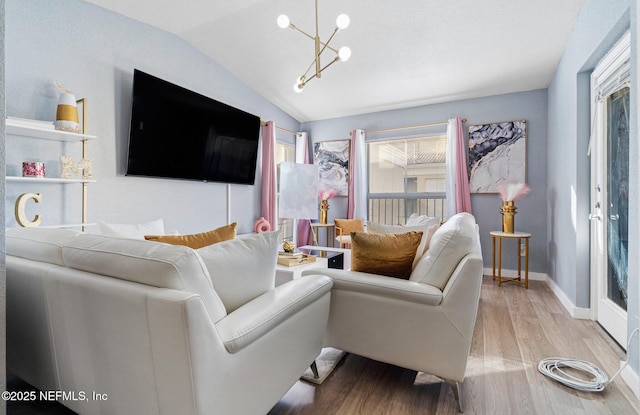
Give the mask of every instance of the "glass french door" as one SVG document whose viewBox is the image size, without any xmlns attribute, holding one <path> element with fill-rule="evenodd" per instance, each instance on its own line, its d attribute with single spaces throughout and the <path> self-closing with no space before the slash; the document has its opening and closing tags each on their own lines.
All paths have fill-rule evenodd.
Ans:
<svg viewBox="0 0 640 415">
<path fill-rule="evenodd" d="M 596 86 L 591 90 L 597 93 L 594 99 L 594 129 L 590 148 L 592 172 L 591 179 L 592 189 L 591 200 L 592 204 L 591 225 L 591 277 L 595 284 L 595 297 L 596 319 L 603 327 L 622 347 L 626 347 L 627 339 L 628 259 L 628 229 L 629 157 L 630 88 L 628 78 L 624 76 L 628 72 L 629 60 L 618 50 L 613 60 L 604 60 L 593 74 L 601 74 L 600 80 L 596 75 L 591 81 Z"/>
</svg>

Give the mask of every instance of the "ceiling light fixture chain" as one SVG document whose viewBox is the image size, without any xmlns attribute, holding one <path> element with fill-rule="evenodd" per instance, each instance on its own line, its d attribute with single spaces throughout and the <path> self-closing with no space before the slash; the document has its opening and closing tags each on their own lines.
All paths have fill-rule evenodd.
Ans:
<svg viewBox="0 0 640 415">
<path fill-rule="evenodd" d="M 315 20 L 316 32 L 315 36 L 310 35 L 291 23 L 289 18 L 285 15 L 280 15 L 277 19 L 278 26 L 283 29 L 290 28 L 297 31 L 313 40 L 315 49 L 314 59 L 303 75 L 298 78 L 294 86 L 294 91 L 301 92 L 305 86 L 307 82 L 314 78 L 320 78 L 323 71 L 337 61 L 347 61 L 351 55 L 351 51 L 349 47 L 344 46 L 337 50 L 329 45 L 335 36 L 339 31 L 347 28 L 350 23 L 349 17 L 345 14 L 340 14 L 336 20 L 336 27 L 326 43 L 321 41 L 319 35 L 318 12 L 318 0 L 315 0 Z M 333 60 L 323 67 L 321 64 L 321 55 L 327 48 L 336 54 Z M 315 73 L 308 77 L 310 70 L 315 66 Z"/>
</svg>

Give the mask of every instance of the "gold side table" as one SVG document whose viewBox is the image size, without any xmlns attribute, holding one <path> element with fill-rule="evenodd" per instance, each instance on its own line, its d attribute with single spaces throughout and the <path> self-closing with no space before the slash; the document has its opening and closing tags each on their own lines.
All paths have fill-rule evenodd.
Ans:
<svg viewBox="0 0 640 415">
<path fill-rule="evenodd" d="M 501 282 L 513 282 L 522 285 L 526 288 L 528 288 L 528 275 L 529 253 L 529 240 L 532 234 L 523 232 L 506 233 L 499 231 L 491 231 L 490 234 L 492 238 L 492 267 L 493 269 L 492 280 L 498 280 L 498 286 L 501 286 Z M 502 278 L 502 271 L 501 260 L 502 254 L 502 239 L 517 239 L 518 247 L 518 276 L 514 278 Z M 521 275 L 521 261 L 520 248 L 522 239 L 525 239 L 525 276 L 523 282 Z M 498 272 L 496 276 L 496 239 L 498 242 L 498 260 L 497 264 Z"/>
<path fill-rule="evenodd" d="M 325 247 L 334 247 L 335 235 L 335 223 L 320 224 L 322 223 L 310 223 L 311 229 L 313 235 L 313 239 L 316 246 L 320 246 L 319 241 L 319 229 L 325 229 Z"/>
</svg>

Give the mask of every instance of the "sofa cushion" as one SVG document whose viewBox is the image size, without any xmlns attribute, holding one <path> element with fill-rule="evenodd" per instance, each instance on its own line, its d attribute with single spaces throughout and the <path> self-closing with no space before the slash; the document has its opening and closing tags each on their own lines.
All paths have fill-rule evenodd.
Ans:
<svg viewBox="0 0 640 415">
<path fill-rule="evenodd" d="M 194 249 L 198 249 L 210 245 L 235 238 L 237 223 L 233 222 L 231 224 L 206 232 L 188 235 L 145 235 L 144 239 L 152 241 L 167 243 L 174 245 L 183 245 Z"/>
<path fill-rule="evenodd" d="M 245 237 L 222 242 L 199 249 L 197 251 L 207 267 L 215 289 L 225 306 L 227 313 L 230 313 L 241 306 L 275 287 L 275 274 L 280 238 L 280 233 L 277 231 L 249 235 Z"/>
<path fill-rule="evenodd" d="M 422 233 L 414 231 L 403 233 L 382 234 L 378 233 L 351 232 L 351 239 L 352 246 L 351 250 L 352 260 L 351 270 L 405 279 L 410 277 L 413 260 L 416 254 L 416 250 L 421 241 Z"/>
<path fill-rule="evenodd" d="M 419 215 L 415 213 L 412 213 L 405 223 L 405 226 L 426 225 L 429 224 L 439 223 L 439 219 L 435 217 L 431 217 L 424 215 Z"/>
<path fill-rule="evenodd" d="M 144 239 L 144 235 L 149 234 L 165 234 L 163 219 L 158 219 L 146 223 L 134 224 L 117 224 L 100 222 L 100 227 L 102 235 L 123 238 L 140 239 Z"/>
<path fill-rule="evenodd" d="M 64 229 L 52 229 L 33 227 L 22 227 L 20 228 L 11 228 L 6 230 L 6 254 L 33 260 L 64 266 L 62 255 L 62 246 L 68 243 L 81 233 Z"/>
<path fill-rule="evenodd" d="M 468 254 L 477 251 L 478 241 L 478 232 L 474 217 L 468 213 L 460 213 L 453 216 L 435 231 L 431 239 L 429 248 L 420 260 L 411 274 L 410 280 L 425 283 L 444 289 L 452 273 L 462 258 Z"/>
<path fill-rule="evenodd" d="M 381 233 L 385 234 L 398 233 L 403 233 L 411 231 L 422 232 L 422 237 L 420 243 L 417 248 L 415 256 L 412 265 L 413 270 L 428 247 L 429 241 L 435 230 L 431 228 L 434 226 L 438 226 L 439 222 L 437 218 L 430 218 L 429 220 L 425 220 L 418 224 L 409 226 L 395 225 L 386 225 L 373 222 L 369 222 L 367 226 L 367 231 L 373 233 Z"/>
<path fill-rule="evenodd" d="M 157 287 L 174 289 L 196 293 L 202 297 L 214 323 L 226 315 L 224 306 L 215 292 L 206 267 L 198 254 L 192 249 L 187 247 L 153 243 L 146 241 L 87 234 L 80 234 L 61 249 L 65 265 L 71 268 Z"/>
</svg>

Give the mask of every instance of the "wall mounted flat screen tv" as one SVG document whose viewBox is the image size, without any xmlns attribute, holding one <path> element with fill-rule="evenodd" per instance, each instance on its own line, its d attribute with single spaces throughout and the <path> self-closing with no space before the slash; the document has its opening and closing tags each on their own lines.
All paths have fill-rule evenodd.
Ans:
<svg viewBox="0 0 640 415">
<path fill-rule="evenodd" d="M 135 69 L 133 83 L 133 97 L 128 152 L 127 175 L 171 178 L 254 185 L 260 130 L 260 118 L 256 116 Z"/>
</svg>

